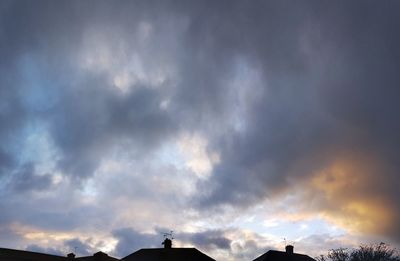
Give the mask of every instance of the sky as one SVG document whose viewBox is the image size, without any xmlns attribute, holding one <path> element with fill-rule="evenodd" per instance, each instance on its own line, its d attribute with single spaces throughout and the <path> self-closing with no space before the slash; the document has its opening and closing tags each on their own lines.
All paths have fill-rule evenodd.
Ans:
<svg viewBox="0 0 400 261">
<path fill-rule="evenodd" d="M 92 254 L 100 250 L 116 257 L 123 257 L 141 248 L 162 247 L 163 232 L 174 231 L 174 247 L 195 247 L 218 260 L 252 260 L 270 249 L 284 250 L 285 244 L 294 244 L 296 252 L 317 256 L 337 247 L 354 247 L 360 244 L 385 242 L 395 247 L 400 247 L 400 127 L 398 102 L 400 95 L 400 1 L 182 1 L 2 1 L 0 8 L 0 246 L 64 255 L 73 251 L 79 256 Z"/>
</svg>

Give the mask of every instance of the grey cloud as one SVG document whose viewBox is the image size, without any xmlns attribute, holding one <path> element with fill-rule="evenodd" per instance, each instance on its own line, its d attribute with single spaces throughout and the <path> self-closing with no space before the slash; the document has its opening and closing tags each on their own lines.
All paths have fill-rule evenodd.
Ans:
<svg viewBox="0 0 400 261">
<path fill-rule="evenodd" d="M 177 237 L 181 241 L 185 242 L 190 243 L 201 249 L 209 250 L 214 249 L 230 250 L 231 240 L 224 236 L 224 231 L 220 230 L 208 230 L 203 232 L 191 233 L 177 233 Z"/>
<path fill-rule="evenodd" d="M 15 163 L 14 164 L 14 160 L 12 156 L 5 152 L 3 152 L 0 148 L 0 177 L 4 175 L 8 172 L 10 168 L 12 168 Z"/>
<path fill-rule="evenodd" d="M 28 245 L 25 249 L 28 251 L 36 252 L 40 253 L 53 254 L 51 255 L 65 256 L 65 252 L 64 254 L 61 250 L 55 248 L 49 247 L 42 247 L 38 245 L 34 244 L 30 244 L 32 245 Z"/>
<path fill-rule="evenodd" d="M 122 228 L 113 231 L 113 236 L 119 240 L 115 250 L 116 255 L 122 257 L 127 255 L 142 248 L 162 247 L 163 235 L 168 229 L 157 227 L 154 234 L 146 233 L 142 233 L 132 228 Z M 206 231 L 190 233 L 184 232 L 174 232 L 174 239 L 184 244 L 191 244 L 195 247 L 205 251 L 211 251 L 217 249 L 230 251 L 231 240 L 225 236 L 223 230 L 206 230 Z"/>
<path fill-rule="evenodd" d="M 215 166 L 211 179 L 198 183 L 198 192 L 192 202 L 204 208 L 227 204 L 244 207 L 289 188 L 293 181 L 306 180 L 313 173 L 328 165 L 333 157 L 345 151 L 374 151 L 386 167 L 374 176 L 382 175 L 382 179 L 371 187 L 370 195 L 384 195 L 398 218 L 400 212 L 398 203 L 399 169 L 398 156 L 400 126 L 397 115 L 399 53 L 398 16 L 399 3 L 392 1 L 377 4 L 371 1 L 345 3 L 312 1 L 295 3 L 287 1 L 220 2 L 206 1 L 200 2 L 172 1 L 123 3 L 59 2 L 44 1 L 24 3 L 7 2 L 1 6 L 0 53 L 3 58 L 0 64 L 0 138 L 1 142 L 0 168 L 4 173 L 13 168 L 18 152 L 9 153 L 10 137 L 14 134 L 17 140 L 25 138 L 23 132 L 31 122 L 39 122 L 46 127 L 58 152 L 57 168 L 69 176 L 82 181 L 91 177 L 101 162 L 115 145 L 123 148 L 126 143 L 134 144 L 134 157 L 139 158 L 183 130 L 202 133 L 209 141 L 209 148 L 221 153 L 221 162 Z M 133 92 L 121 97 L 114 92 L 105 72 L 97 73 L 82 71 L 78 64 L 86 34 L 94 28 L 106 37 L 114 54 L 137 52 L 150 61 L 149 67 L 161 64 L 161 57 L 177 71 L 177 79 L 165 82 L 159 89 L 149 88 L 144 83 L 136 84 Z M 235 76 L 234 65 L 240 57 L 260 73 L 262 90 L 255 101 L 245 105 L 242 117 L 246 127 L 243 131 L 234 130 L 228 120 L 232 115 L 237 102 L 226 93 L 235 92 L 230 80 Z M 137 25 L 144 20 L 150 22 L 156 32 L 153 41 L 144 47 L 133 36 Z M 153 236 L 137 234 L 144 240 L 136 242 L 132 237 L 138 231 L 120 230 L 114 233 L 122 242 L 117 249 L 120 254 L 129 250 L 124 241 L 138 245 L 150 241 Z M 38 79 L 27 77 L 21 62 L 30 59 Z M 162 111 L 159 106 L 164 99 L 170 99 L 170 108 Z M 397 239 L 399 230 L 396 224 L 388 234 Z M 220 237 L 213 244 L 226 246 L 227 242 Z M 257 92 L 255 86 L 248 86 L 249 92 Z M 35 100 L 33 93 L 42 97 Z M 28 185 L 21 181 L 20 186 Z"/>
<path fill-rule="evenodd" d="M 341 236 L 336 236 L 334 237 L 328 234 L 315 234 L 304 238 L 300 241 L 295 243 L 295 250 L 297 249 L 303 253 L 307 253 L 311 256 L 316 257 L 322 254 L 326 254 L 326 251 L 331 249 L 346 248 L 356 247 L 350 243 L 345 241 Z M 367 239 L 362 239 L 365 240 Z"/>
<path fill-rule="evenodd" d="M 17 192 L 21 192 L 39 190 L 45 190 L 49 188 L 52 184 L 52 178 L 50 174 L 42 174 L 40 175 L 36 174 L 32 162 L 24 165 L 15 173 L 14 173 L 12 178 L 10 182 L 13 189 Z"/>
<path fill-rule="evenodd" d="M 95 253 L 93 248 L 88 244 L 86 242 L 82 242 L 80 239 L 76 238 L 74 239 L 66 240 L 64 243 L 64 244 L 70 251 L 71 252 L 75 253 L 76 255 L 83 256 L 93 255 Z"/>
<path fill-rule="evenodd" d="M 2 214 L 0 217 L 0 221 L 7 226 L 13 223 L 27 224 L 46 230 L 69 231 L 83 227 L 90 228 L 94 228 L 97 226 L 103 226 L 105 222 L 111 219 L 111 215 L 107 210 L 91 205 L 82 204 L 71 195 L 66 202 L 55 199 L 50 199 L 42 200 L 38 199 L 32 200 L 33 203 L 28 204 L 23 200 L 13 198 L 6 202 L 0 202 L 0 206 L 4 209 L 7 209 L 7 213 Z M 67 204 L 63 208 L 61 203 Z M 69 201 L 76 201 L 74 202 L 67 202 Z"/>
<path fill-rule="evenodd" d="M 395 70 L 399 65 L 397 58 L 399 38 L 394 30 L 398 20 L 396 12 L 399 3 L 391 2 L 378 6 L 370 2 L 341 5 L 334 3 L 316 3 L 312 5 L 293 5 L 288 16 L 281 15 L 289 4 L 283 3 L 258 8 L 272 15 L 257 16 L 257 11 L 247 13 L 227 7 L 230 12 L 224 12 L 225 16 L 209 20 L 207 25 L 200 24 L 198 39 L 212 38 L 212 50 L 232 50 L 252 57 L 252 62 L 260 65 L 265 81 L 265 92 L 260 102 L 252 104 L 246 115 L 247 127 L 245 133 L 224 132 L 222 137 L 218 135 L 212 143 L 221 151 L 221 163 L 217 165 L 210 180 L 199 184 L 199 189 L 204 191 L 205 197 L 199 201 L 206 207 L 221 204 L 248 206 L 279 191 L 285 191 L 294 180 L 302 181 L 328 164 L 331 159 L 345 151 L 359 152 L 374 151 L 389 168 L 373 174 L 386 176 L 377 184 L 372 181 L 370 193 L 376 197 L 383 195 L 389 200 L 396 217 L 399 212 L 397 201 L 398 182 L 394 178 L 398 169 L 396 158 L 399 125 L 396 119 L 399 77 Z M 211 31 L 224 26 L 224 21 L 237 21 L 221 33 Z M 394 223 L 391 230 L 386 232 L 398 239 L 398 228 Z M 246 19 L 246 23 L 240 24 L 240 18 Z M 243 39 L 236 39 L 237 35 L 244 35 Z M 288 17 L 289 21 L 281 21 Z M 255 8 L 256 4 L 248 8 Z M 232 19 L 236 15 L 238 20 Z"/>
<path fill-rule="evenodd" d="M 0 243 L 2 247 L 6 247 L 12 248 L 14 245 L 14 243 L 19 241 L 20 239 L 21 241 L 21 236 L 10 228 L 6 226 L 1 226 L 0 229 L 0 235 L 1 235 L 0 239 Z M 2 221 L 1 218 L 0 221 Z"/>
<path fill-rule="evenodd" d="M 159 96 L 156 92 L 149 90 L 139 90 L 127 97 L 119 98 L 114 94 L 107 92 L 103 93 L 94 86 L 88 93 L 84 95 L 88 100 L 77 97 L 77 93 L 72 93 L 70 98 L 64 101 L 63 109 L 59 115 L 56 111 L 54 124 L 52 130 L 53 136 L 59 147 L 63 149 L 63 157 L 58 165 L 67 172 L 77 176 L 90 176 L 102 157 L 113 144 L 117 144 L 123 142 L 128 143 L 130 140 L 140 148 L 140 153 L 145 153 L 150 150 L 162 139 L 166 138 L 174 128 L 170 116 L 159 109 L 159 105 L 161 101 Z"/>
<path fill-rule="evenodd" d="M 131 228 L 120 228 L 122 229 L 117 229 L 112 232 L 113 236 L 117 238 L 118 242 L 116 247 L 114 251 L 116 256 L 124 257 L 142 248 L 161 247 L 162 238 L 160 234 L 141 233 Z"/>
<path fill-rule="evenodd" d="M 9 84 L 5 82 L 3 86 L 12 84 L 16 87 L 4 89 L 10 96 L 15 97 L 16 102 L 6 102 L 12 106 L 9 111 L 13 113 L 18 112 L 18 105 L 26 108 L 30 120 L 39 120 L 48 123 L 51 136 L 62 154 L 59 164 L 61 169 L 75 177 L 90 177 L 112 139 L 133 138 L 143 150 L 150 148 L 169 133 L 172 128 L 171 118 L 159 109 L 160 94 L 153 91 L 146 91 L 144 86 L 139 86 L 138 92 L 123 98 L 108 90 L 113 87 L 108 85 L 107 79 L 100 75 L 82 75 L 77 67 L 80 57 L 78 51 L 83 46 L 76 46 L 83 43 L 83 36 L 92 24 L 100 26 L 111 19 L 117 19 L 112 14 L 120 9 L 113 10 L 108 14 L 100 7 L 91 3 L 65 2 L 57 6 L 50 2 L 42 2 L 42 4 L 4 4 L 8 14 L 2 18 L 7 27 L 3 26 L 3 39 L 8 39 L 4 51 L 8 59 L 3 60 L 4 67 L 8 70 L 7 77 Z M 136 16 L 130 13 L 124 15 L 120 22 L 138 23 Z M 122 30 L 126 30 L 126 39 L 110 39 L 116 43 L 121 42 L 130 43 L 128 23 Z M 4 119 L 9 125 L 22 118 L 18 115 L 14 116 L 6 114 Z M 27 73 L 19 68 L 21 61 L 31 63 Z M 31 73 L 36 74 L 30 83 L 22 81 Z M 95 14 L 89 19 L 85 13 L 90 11 Z M 21 90 L 29 96 L 15 95 Z M 25 125 L 18 125 L 14 128 L 24 129 Z M 20 18 L 18 22 L 12 22 L 15 16 Z M 6 69 L 1 72 L 6 74 Z"/>
<path fill-rule="evenodd" d="M 64 244 L 58 248 L 50 247 L 43 247 L 39 245 L 35 244 L 31 244 L 26 247 L 26 250 L 30 251 L 43 253 L 57 255 L 61 256 L 65 256 L 69 253 L 73 253 L 79 257 L 80 256 L 90 256 L 97 252 L 98 252 L 98 250 L 92 247 L 90 244 L 91 239 L 90 238 L 84 241 L 83 241 L 78 238 L 74 238 L 72 239 L 66 240 L 62 243 Z"/>
<path fill-rule="evenodd" d="M 238 260 L 251 260 L 256 258 L 257 257 L 274 248 L 270 246 L 260 246 L 255 239 L 249 239 L 244 241 L 244 243 L 242 243 L 236 242 L 232 244 L 232 248 L 233 250 L 231 254 L 233 256 Z"/>
</svg>

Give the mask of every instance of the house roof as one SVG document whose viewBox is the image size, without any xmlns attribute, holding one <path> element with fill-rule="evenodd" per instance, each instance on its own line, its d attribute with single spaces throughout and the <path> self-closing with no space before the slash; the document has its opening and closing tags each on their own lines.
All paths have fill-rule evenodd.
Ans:
<svg viewBox="0 0 400 261">
<path fill-rule="evenodd" d="M 116 261 L 120 259 L 118 259 L 107 255 L 107 254 L 100 251 L 91 256 L 88 256 L 75 258 L 75 260 L 84 261 Z"/>
<path fill-rule="evenodd" d="M 66 257 L 54 255 L 40 253 L 28 251 L 19 250 L 3 248 L 0 248 L 0 260 L 8 261 L 12 261 L 16 260 L 21 261 L 65 261 L 69 259 Z"/>
<path fill-rule="evenodd" d="M 281 251 L 271 250 L 253 260 L 254 261 L 315 261 L 315 260 L 307 255 L 294 253 L 289 253 Z"/>
<path fill-rule="evenodd" d="M 102 252 L 98 252 L 91 256 L 73 258 L 69 258 L 65 256 L 60 256 L 35 252 L 19 250 L 3 248 L 0 248 L 0 260 L 3 261 L 70 261 L 74 260 L 79 261 L 117 261 L 118 259 L 111 257 L 106 254 Z"/>
<path fill-rule="evenodd" d="M 195 248 L 154 248 L 150 249 L 142 249 L 135 252 L 121 259 L 121 260 L 126 261 L 156 261 L 160 260 L 167 261 L 185 261 L 189 260 L 194 261 L 215 261 L 214 259 L 201 252 Z"/>
</svg>

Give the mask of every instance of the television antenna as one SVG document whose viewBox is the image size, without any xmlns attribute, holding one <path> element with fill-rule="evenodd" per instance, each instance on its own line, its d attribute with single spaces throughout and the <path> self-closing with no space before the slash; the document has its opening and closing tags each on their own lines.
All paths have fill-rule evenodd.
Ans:
<svg viewBox="0 0 400 261">
<path fill-rule="evenodd" d="M 164 239 L 168 239 L 167 238 L 171 240 L 173 240 L 174 239 L 173 234 L 173 230 L 170 230 L 170 232 L 162 232 Z"/>
</svg>

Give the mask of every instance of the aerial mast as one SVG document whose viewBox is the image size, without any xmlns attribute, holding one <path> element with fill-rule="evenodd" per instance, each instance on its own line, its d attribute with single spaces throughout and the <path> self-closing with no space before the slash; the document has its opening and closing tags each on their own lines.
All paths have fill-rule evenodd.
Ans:
<svg viewBox="0 0 400 261">
<path fill-rule="evenodd" d="M 165 249 L 171 249 L 172 247 L 172 240 L 174 239 L 173 235 L 173 231 L 172 230 L 168 233 L 169 232 L 165 232 L 163 233 L 164 239 L 164 240 L 162 244 L 163 244 Z"/>
</svg>

